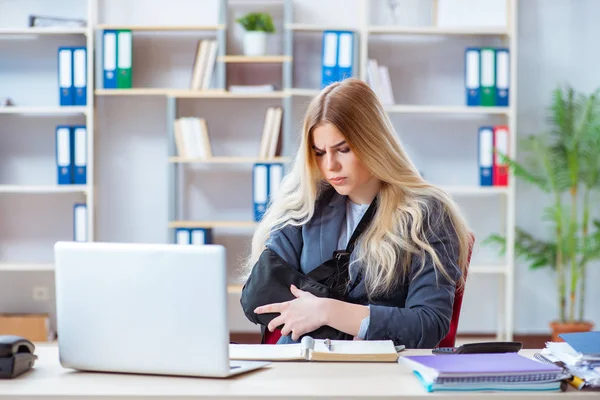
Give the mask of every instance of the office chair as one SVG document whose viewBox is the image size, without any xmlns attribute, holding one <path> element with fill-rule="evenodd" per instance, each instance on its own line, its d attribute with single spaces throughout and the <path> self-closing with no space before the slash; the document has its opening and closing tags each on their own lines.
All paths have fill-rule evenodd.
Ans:
<svg viewBox="0 0 600 400">
<path fill-rule="evenodd" d="M 464 284 L 462 288 L 456 288 L 453 306 L 453 311 L 448 334 L 440 341 L 437 347 L 454 347 L 455 343 L 459 320 L 464 290 Z M 281 330 L 276 330 L 272 332 L 265 328 L 264 328 L 263 344 L 276 344 L 281 336 Z M 473 234 L 470 234 L 469 250 L 468 254 L 467 267 L 464 278 L 466 283 L 468 268 L 470 264 L 475 238 Z"/>
</svg>

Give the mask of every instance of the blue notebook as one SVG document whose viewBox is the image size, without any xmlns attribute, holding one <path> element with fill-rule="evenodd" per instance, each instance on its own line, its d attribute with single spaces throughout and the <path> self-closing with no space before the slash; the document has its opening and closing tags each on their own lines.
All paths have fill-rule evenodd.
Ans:
<svg viewBox="0 0 600 400">
<path fill-rule="evenodd" d="M 581 332 L 560 334 L 559 337 L 569 344 L 574 350 L 586 356 L 600 357 L 600 331 L 593 331 L 591 332 Z"/>
</svg>

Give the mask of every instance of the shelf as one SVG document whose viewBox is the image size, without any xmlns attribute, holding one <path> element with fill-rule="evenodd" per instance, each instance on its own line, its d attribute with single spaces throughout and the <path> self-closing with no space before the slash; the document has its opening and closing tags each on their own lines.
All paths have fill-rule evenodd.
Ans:
<svg viewBox="0 0 600 400">
<path fill-rule="evenodd" d="M 325 25 L 317 24 L 310 24 L 294 23 L 286 24 L 285 27 L 287 29 L 297 31 L 305 31 L 318 32 L 330 30 L 339 31 L 354 31 L 352 32 L 358 31 L 358 27 L 357 29 L 356 26 L 348 25 L 335 25 L 323 24 Z"/>
<path fill-rule="evenodd" d="M 509 32 L 506 27 L 484 27 L 462 28 L 425 27 L 410 27 L 388 26 L 383 25 L 381 26 L 371 26 L 367 28 L 367 31 L 372 34 L 404 34 L 427 35 L 449 35 L 476 36 L 485 35 L 508 36 Z"/>
<path fill-rule="evenodd" d="M 25 28 L 0 28 L 0 35 L 49 35 L 72 35 L 87 34 L 87 28 L 76 28 L 54 27 L 27 27 Z"/>
<path fill-rule="evenodd" d="M 476 196 L 499 195 L 506 195 L 510 192 L 508 187 L 491 186 L 487 187 L 480 186 L 456 185 L 440 185 L 439 187 L 444 190 L 450 194 L 454 195 L 469 196 Z"/>
<path fill-rule="evenodd" d="M 243 286 L 242 284 L 230 284 L 227 286 L 227 290 L 229 294 L 241 294 Z"/>
<path fill-rule="evenodd" d="M 67 115 L 86 114 L 88 110 L 86 106 L 70 106 L 42 107 L 14 106 L 6 106 L 4 107 L 0 107 L 0 114 L 11 114 L 34 115 Z"/>
<path fill-rule="evenodd" d="M 287 89 L 286 92 L 287 93 L 292 96 L 296 96 L 313 97 L 317 96 L 320 92 L 320 90 L 316 89 L 291 88 L 293 89 Z"/>
<path fill-rule="evenodd" d="M 101 96 L 148 96 L 155 95 L 166 96 L 168 92 L 172 91 L 174 89 L 160 88 L 131 88 L 129 89 L 96 89 L 94 94 Z"/>
<path fill-rule="evenodd" d="M 474 114 L 483 115 L 487 114 L 506 115 L 510 114 L 511 108 L 509 107 L 494 107 L 472 106 L 474 107 L 466 106 L 441 106 L 419 105 L 388 105 L 383 108 L 389 113 L 424 114 Z"/>
<path fill-rule="evenodd" d="M 26 194 L 59 193 L 87 193 L 87 185 L 0 185 L 0 193 L 17 193 Z"/>
<path fill-rule="evenodd" d="M 168 162 L 175 163 L 194 163 L 217 164 L 233 164 L 256 163 L 285 163 L 290 162 L 291 159 L 288 157 L 278 157 L 271 159 L 262 159 L 255 157 L 214 157 L 206 159 L 199 159 L 179 157 L 170 157 Z"/>
<path fill-rule="evenodd" d="M 506 266 L 502 265 L 471 265 L 467 273 L 468 275 L 473 274 L 504 274 L 508 271 Z"/>
<path fill-rule="evenodd" d="M 23 272 L 50 271 L 54 271 L 54 263 L 0 263 L 0 271 Z"/>
<path fill-rule="evenodd" d="M 169 223 L 169 228 L 254 228 L 259 224 L 254 221 L 175 221 Z"/>
<path fill-rule="evenodd" d="M 236 98 L 240 99 L 245 98 L 254 98 L 258 99 L 263 98 L 283 98 L 287 96 L 286 92 L 278 91 L 268 92 L 248 93 L 232 92 L 221 90 L 172 90 L 166 95 L 177 98 L 202 98 L 221 99 Z"/>
<path fill-rule="evenodd" d="M 277 63 L 290 62 L 294 59 L 290 56 L 255 56 L 233 55 L 229 55 L 227 56 L 221 56 L 216 59 L 220 62 L 231 63 Z"/>
<path fill-rule="evenodd" d="M 225 25 L 221 24 L 211 25 L 200 25 L 196 26 L 192 25 L 180 25 L 182 26 L 174 25 L 114 25 L 100 24 L 96 26 L 96 30 L 121 30 L 144 31 L 208 31 L 221 30 L 225 29 Z"/>
</svg>

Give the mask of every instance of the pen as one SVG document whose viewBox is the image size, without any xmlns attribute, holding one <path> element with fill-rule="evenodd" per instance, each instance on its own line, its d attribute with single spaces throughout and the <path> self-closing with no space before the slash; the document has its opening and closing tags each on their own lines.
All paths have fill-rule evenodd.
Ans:
<svg viewBox="0 0 600 400">
<path fill-rule="evenodd" d="M 330 351 L 332 350 L 332 346 L 331 341 L 330 339 L 325 339 L 324 343 L 328 350 Z"/>
<path fill-rule="evenodd" d="M 553 364 L 557 366 L 562 368 L 564 372 L 569 373 L 572 377 L 565 379 L 567 383 L 578 390 L 581 390 L 585 386 L 585 382 L 583 379 L 572 374 L 564 363 L 560 361 L 554 362 L 549 359 L 541 354 L 537 353 L 533 356 L 537 359 L 543 362 Z"/>
</svg>

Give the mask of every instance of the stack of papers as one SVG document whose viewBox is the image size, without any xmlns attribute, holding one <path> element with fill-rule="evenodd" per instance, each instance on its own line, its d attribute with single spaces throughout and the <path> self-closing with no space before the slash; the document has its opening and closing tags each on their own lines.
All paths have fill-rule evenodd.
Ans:
<svg viewBox="0 0 600 400">
<path fill-rule="evenodd" d="M 522 356 L 516 353 L 497 353 L 495 354 L 458 354 L 440 355 L 408 356 L 400 357 L 399 362 L 409 366 L 428 392 L 440 391 L 560 391 L 561 381 L 567 377 L 562 368 L 552 364 L 545 364 Z"/>
</svg>

